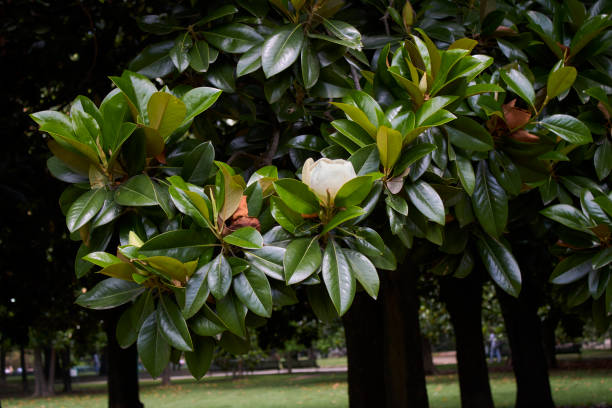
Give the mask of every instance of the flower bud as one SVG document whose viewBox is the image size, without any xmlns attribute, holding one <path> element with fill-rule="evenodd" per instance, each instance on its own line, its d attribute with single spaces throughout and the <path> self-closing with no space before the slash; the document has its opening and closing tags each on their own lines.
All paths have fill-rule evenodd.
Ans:
<svg viewBox="0 0 612 408">
<path fill-rule="evenodd" d="M 302 182 L 309 186 L 310 189 L 317 195 L 319 199 L 328 204 L 333 204 L 333 201 L 339 189 L 348 181 L 356 177 L 355 171 L 351 162 L 342 159 L 332 160 L 325 158 L 321 158 L 315 162 L 311 157 L 304 164 L 302 171 Z"/>
</svg>

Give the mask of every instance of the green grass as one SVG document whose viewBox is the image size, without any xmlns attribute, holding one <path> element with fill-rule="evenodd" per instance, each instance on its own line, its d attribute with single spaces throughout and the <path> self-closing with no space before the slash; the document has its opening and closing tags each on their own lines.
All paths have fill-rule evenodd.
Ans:
<svg viewBox="0 0 612 408">
<path fill-rule="evenodd" d="M 152 381 L 143 381 L 141 389 L 141 399 L 147 408 L 181 408 L 205 406 L 209 408 L 231 408 L 248 404 L 248 408 L 277 408 L 290 406 L 310 408 L 329 407 L 347 407 L 347 386 L 345 373 L 330 373 L 326 374 L 306 374 L 255 376 L 238 379 L 213 377 L 198 383 L 191 380 L 174 381 L 171 386 L 163 387 Z M 577 371 L 556 371 L 551 376 L 551 384 L 555 401 L 560 406 L 584 405 L 600 403 L 612 403 L 612 370 L 581 370 Z M 70 395 L 61 395 L 51 398 L 39 398 L 9 399 L 3 401 L 3 407 L 42 408 L 74 408 L 79 407 L 106 408 L 105 384 L 75 384 L 76 392 Z M 428 377 L 428 389 L 431 408 L 460 408 L 460 403 L 457 376 L 448 374 Z M 496 408 L 513 408 L 516 388 L 511 373 L 491 373 L 491 382 Z"/>
<path fill-rule="evenodd" d="M 347 357 L 334 357 L 332 358 L 323 358 L 317 359 L 317 364 L 321 367 L 347 367 Z"/>
</svg>

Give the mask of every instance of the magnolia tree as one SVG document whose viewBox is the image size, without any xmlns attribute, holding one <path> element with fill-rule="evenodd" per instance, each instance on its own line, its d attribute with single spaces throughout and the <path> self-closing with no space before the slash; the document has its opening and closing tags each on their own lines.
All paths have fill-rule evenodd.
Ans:
<svg viewBox="0 0 612 408">
<path fill-rule="evenodd" d="M 173 356 L 184 353 L 190 372 L 199 379 L 207 372 L 216 345 L 232 351 L 248 349 L 249 329 L 281 307 L 296 301 L 296 291 L 305 292 L 312 309 L 323 320 L 345 315 L 359 290 L 376 299 L 382 275 L 396 267 L 406 252 L 428 240 L 438 258 L 430 269 L 436 274 L 465 278 L 480 264 L 503 292 L 518 297 L 523 277 L 508 240 L 509 206 L 539 190 L 544 205 L 560 200 L 542 213 L 579 233 L 563 235 L 564 253 L 577 252 L 559 263 L 552 277 L 554 283 L 588 282 L 576 284 L 579 300 L 607 298 L 594 306 L 600 320 L 609 321 L 612 300 L 610 235 L 612 203 L 608 185 L 612 159 L 608 73 L 610 20 L 599 2 L 589 10 L 571 1 L 580 13 L 580 22 L 563 8 L 555 27 L 568 23 L 560 36 L 544 13 L 500 4 L 498 11 L 461 9 L 447 3 L 439 10 L 428 3 L 416 14 L 410 2 L 350 4 L 334 1 L 236 1 L 234 5 L 211 2 L 203 12 L 177 8 L 163 14 L 141 17 L 140 28 L 163 38 L 142 51 L 120 77 L 110 77 L 115 87 L 99 105 L 80 95 L 67 112 L 45 111 L 31 116 L 51 137 L 48 167 L 54 176 L 71 184 L 59 198 L 72 239 L 82 241 L 74 266 L 79 277 L 92 270 L 109 277 L 78 297 L 77 304 L 101 310 L 128 304 L 117 326 L 117 339 L 123 348 L 136 343 L 142 363 L 153 376 L 158 376 Z M 521 44 L 549 47 L 552 57 L 532 71 Z M 374 31 L 368 24 L 373 15 L 384 20 Z M 580 76 L 577 66 L 594 63 Z"/>
</svg>

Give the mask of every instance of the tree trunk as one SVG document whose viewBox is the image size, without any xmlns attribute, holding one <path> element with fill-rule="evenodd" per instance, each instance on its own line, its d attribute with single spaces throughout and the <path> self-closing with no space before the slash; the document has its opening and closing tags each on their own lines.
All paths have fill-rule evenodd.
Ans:
<svg viewBox="0 0 612 408">
<path fill-rule="evenodd" d="M 47 380 L 47 395 L 54 395 L 55 393 L 54 385 L 55 381 L 56 359 L 56 351 L 55 347 L 51 346 L 49 355 L 50 359 L 49 360 L 49 364 Z"/>
<path fill-rule="evenodd" d="M 350 310 L 343 318 L 347 342 L 349 373 L 349 408 L 376 407 L 401 408 L 428 408 L 422 347 L 418 318 L 418 296 L 416 290 L 416 272 L 407 268 L 408 262 L 403 266 L 399 265 L 397 271 L 381 271 L 381 288 L 378 301 L 374 301 L 364 293 L 358 293 Z"/>
<path fill-rule="evenodd" d="M 1 346 L 0 347 L 0 384 L 4 384 L 6 381 L 6 371 L 5 373 L 6 367 L 6 348 Z"/>
<path fill-rule="evenodd" d="M 482 299 L 482 275 L 480 270 L 476 269 L 468 277 L 461 279 L 450 277 L 440 279 L 441 296 L 447 307 L 455 333 L 461 404 L 465 408 L 471 407 L 488 408 L 494 407 L 489 380 L 481 321 Z"/>
<path fill-rule="evenodd" d="M 551 394 L 546 357 L 543 348 L 540 327 L 540 322 L 537 312 L 537 303 L 530 299 L 530 285 L 525 280 L 528 270 L 524 270 L 522 274 L 524 280 L 521 293 L 517 300 L 496 287 L 512 355 L 512 365 L 516 380 L 517 387 L 516 408 L 528 408 L 532 407 L 551 408 L 555 406 Z M 524 265 L 520 265 L 523 270 Z"/>
<path fill-rule="evenodd" d="M 382 301 L 376 301 L 364 292 L 358 292 L 350 309 L 342 318 L 344 326 L 347 350 L 348 368 L 348 382 L 349 404 L 350 408 L 386 407 L 386 396 L 384 376 L 384 343 L 382 313 Z"/>
<path fill-rule="evenodd" d="M 43 350 L 39 347 L 34 348 L 34 376 L 35 380 L 34 397 L 43 397 L 48 395 L 48 388 L 45 373 L 43 359 Z"/>
<path fill-rule="evenodd" d="M 431 375 L 435 374 L 435 367 L 433 359 L 432 345 L 428 337 L 422 335 L 422 346 L 423 354 L 424 370 L 426 375 Z"/>
<path fill-rule="evenodd" d="M 166 386 L 170 385 L 171 379 L 171 364 L 173 363 L 169 363 L 163 371 L 161 377 L 161 384 L 162 386 Z"/>
<path fill-rule="evenodd" d="M 22 388 L 24 393 L 30 392 L 29 391 L 29 389 L 27 377 L 27 370 L 25 358 L 25 352 L 24 345 L 20 343 L 20 363 L 22 371 L 21 375 L 22 379 Z"/>
<path fill-rule="evenodd" d="M 544 351 L 546 356 L 547 364 L 549 369 L 557 368 L 558 366 L 555 349 L 556 345 L 556 336 L 555 332 L 559 321 L 558 313 L 551 311 L 547 317 L 543 320 L 542 325 L 542 334 Z"/>
<path fill-rule="evenodd" d="M 117 322 L 124 308 L 115 308 L 105 312 L 104 327 L 107 336 L 108 374 L 108 394 L 109 408 L 143 408 L 144 406 L 139 399 L 138 368 L 137 364 L 138 360 L 137 350 L 135 344 L 126 349 L 122 349 L 117 342 L 115 332 Z"/>
<path fill-rule="evenodd" d="M 70 371 L 71 365 L 71 358 L 70 347 L 66 346 L 62 353 L 62 372 L 63 388 L 63 392 L 72 392 L 72 384 Z"/>
</svg>

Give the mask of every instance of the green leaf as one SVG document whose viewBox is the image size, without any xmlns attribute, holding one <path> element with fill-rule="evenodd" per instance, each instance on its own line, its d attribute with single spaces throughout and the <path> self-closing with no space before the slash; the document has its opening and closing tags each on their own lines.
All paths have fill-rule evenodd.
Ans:
<svg viewBox="0 0 612 408">
<path fill-rule="evenodd" d="M 332 102 L 332 104 L 342 110 L 349 118 L 355 122 L 369 134 L 372 138 L 376 139 L 377 131 L 376 125 L 371 122 L 365 112 L 353 105 L 345 103 L 336 102 Z"/>
<path fill-rule="evenodd" d="M 213 167 L 214 155 L 214 148 L 211 142 L 209 141 L 200 144 L 186 155 L 181 174 L 183 179 L 189 183 L 197 185 L 203 185 L 210 176 Z"/>
<path fill-rule="evenodd" d="M 459 178 L 464 189 L 469 196 L 472 196 L 476 184 L 476 180 L 472 164 L 470 160 L 466 158 L 461 155 L 457 154 L 455 162 L 455 166 L 457 174 Z"/>
<path fill-rule="evenodd" d="M 577 74 L 577 70 L 573 67 L 565 66 L 551 72 L 548 77 L 547 84 L 547 98 L 552 99 L 562 94 L 570 88 L 574 82 L 576 78 Z"/>
<path fill-rule="evenodd" d="M 184 33 L 179 35 L 176 39 L 173 47 L 169 51 L 169 56 L 172 62 L 177 69 L 181 73 L 189 67 L 190 63 L 190 56 L 189 52 L 191 47 L 192 47 L 193 41 L 189 32 Z"/>
<path fill-rule="evenodd" d="M 146 318 L 138 335 L 137 346 L 140 359 L 145 367 L 152 377 L 158 377 L 163 371 L 169 363 L 171 348 L 164 338 L 161 332 L 161 328 L 158 322 L 158 314 L 154 311 Z"/>
<path fill-rule="evenodd" d="M 204 32 L 204 36 L 208 42 L 217 48 L 228 53 L 245 53 L 254 46 L 263 41 L 263 37 L 254 29 L 247 25 L 239 23 L 231 23 L 212 30 Z"/>
<path fill-rule="evenodd" d="M 375 144 L 371 144 L 358 150 L 350 156 L 348 160 L 352 163 L 353 167 L 356 172 L 358 176 L 360 176 L 376 172 L 379 170 L 380 163 L 378 150 Z"/>
<path fill-rule="evenodd" d="M 158 205 L 158 203 L 154 189 L 152 180 L 147 175 L 141 174 L 131 178 L 117 189 L 115 193 L 115 202 L 120 205 L 125 206 L 149 206 Z"/>
<path fill-rule="evenodd" d="M 340 119 L 332 122 L 331 121 L 331 125 L 342 134 L 348 138 L 357 145 L 362 148 L 372 143 L 372 139 L 368 133 L 360 126 L 357 123 L 347 119 Z"/>
<path fill-rule="evenodd" d="M 385 203 L 394 210 L 400 214 L 407 216 L 409 211 L 408 204 L 405 199 L 398 195 L 389 194 L 385 199 Z"/>
<path fill-rule="evenodd" d="M 208 69 L 210 61 L 210 56 L 208 43 L 202 40 L 195 43 L 189 52 L 189 64 L 191 68 L 198 72 L 206 72 Z"/>
<path fill-rule="evenodd" d="M 274 184 L 276 191 L 283 202 L 292 209 L 302 214 L 309 214 L 318 213 L 320 205 L 317 197 L 308 187 L 308 186 L 300 181 L 292 179 L 281 179 L 274 182 Z"/>
<path fill-rule="evenodd" d="M 200 87 L 192 89 L 182 96 L 182 102 L 185 104 L 186 110 L 185 116 L 182 122 L 181 126 L 186 124 L 190 121 L 213 105 L 222 93 L 223 92 L 219 89 L 208 87 Z"/>
<path fill-rule="evenodd" d="M 398 131 L 381 125 L 378 129 L 376 136 L 376 142 L 379 152 L 381 164 L 386 169 L 391 169 L 397 161 L 401 153 L 403 141 L 402 134 Z"/>
<path fill-rule="evenodd" d="M 274 279 L 284 281 L 283 266 L 283 261 L 285 253 L 285 248 L 273 246 L 265 246 L 259 250 L 245 252 L 245 256 L 252 268 L 257 269 Z"/>
<path fill-rule="evenodd" d="M 271 214 L 275 221 L 286 230 L 294 234 L 298 228 L 306 222 L 304 220 L 299 213 L 294 211 L 278 197 L 272 196 L 270 199 L 270 206 Z"/>
<path fill-rule="evenodd" d="M 242 199 L 244 188 L 244 182 L 240 176 L 232 176 L 228 170 L 229 167 L 220 166 L 223 177 L 223 205 L 219 212 L 219 216 L 224 221 L 230 218 L 238 208 Z M 214 162 L 219 165 L 220 162 Z"/>
<path fill-rule="evenodd" d="M 454 145 L 467 150 L 485 152 L 494 148 L 494 144 L 493 139 L 489 132 L 480 124 L 473 120 L 462 116 L 453 121 L 451 125 L 444 127 L 448 134 L 450 142 Z"/>
<path fill-rule="evenodd" d="M 322 321 L 330 323 L 338 319 L 338 314 L 323 284 L 318 284 L 316 285 L 307 285 L 306 290 L 309 303 L 315 315 Z"/>
<path fill-rule="evenodd" d="M 564 204 L 557 204 L 540 211 L 541 214 L 562 224 L 569 228 L 580 231 L 587 232 L 589 227 L 593 226 L 589 219 L 580 211 L 570 205 Z"/>
<path fill-rule="evenodd" d="M 140 117 L 139 123 L 144 124 L 148 123 L 148 118 L 147 105 L 152 94 L 158 91 L 150 80 L 142 75 L 128 71 L 123 71 L 121 77 L 110 77 L 110 78 L 126 97 L 134 120 Z"/>
<path fill-rule="evenodd" d="M 180 212 L 189 216 L 194 220 L 196 224 L 203 228 L 212 227 L 209 217 L 208 199 L 192 191 L 186 191 L 176 187 L 173 184 L 169 189 L 169 194 L 173 203 Z"/>
<path fill-rule="evenodd" d="M 347 221 L 360 216 L 365 212 L 362 208 L 354 206 L 353 207 L 349 207 L 342 211 L 340 211 L 334 215 L 330 221 L 325 225 L 320 234 L 322 235 L 330 231 L 338 226 L 343 223 Z"/>
<path fill-rule="evenodd" d="M 554 114 L 556 115 L 549 116 L 538 122 L 547 129 L 563 139 L 573 144 L 579 145 L 592 142 L 592 138 L 590 130 L 583 122 L 571 116 L 563 114 Z"/>
<path fill-rule="evenodd" d="M 194 336 L 193 340 L 194 346 L 194 350 L 191 352 L 185 352 L 185 360 L 189 370 L 193 377 L 199 380 L 204 376 L 210 367 L 213 357 L 215 347 L 215 343 L 214 339 L 210 337 Z"/>
<path fill-rule="evenodd" d="M 207 280 L 210 291 L 216 299 L 222 299 L 228 292 L 232 282 L 232 273 L 230 265 L 225 257 L 220 253 L 213 261 L 207 275 Z"/>
<path fill-rule="evenodd" d="M 86 192 L 73 202 L 73 203 L 70 207 L 66 216 L 67 227 L 71 233 L 77 231 L 91 220 L 100 210 L 104 204 L 106 193 L 106 189 L 97 189 Z"/>
<path fill-rule="evenodd" d="M 512 296 L 518 297 L 521 287 L 521 275 L 519 266 L 509 250 L 499 241 L 490 237 L 481 237 L 476 242 L 479 254 L 489 274 L 499 287 Z"/>
<path fill-rule="evenodd" d="M 114 255 L 105 252 L 100 251 L 94 252 L 88 254 L 81 259 L 83 259 L 94 264 L 103 268 L 115 264 L 121 263 L 122 261 Z"/>
<path fill-rule="evenodd" d="M 411 144 L 403 153 L 396 164 L 394 171 L 394 176 L 398 176 L 404 173 L 407 168 L 422 158 L 436 149 L 437 147 L 436 145 L 428 143 Z"/>
<path fill-rule="evenodd" d="M 193 351 L 193 343 L 186 323 L 176 303 L 167 295 L 162 295 L 159 299 L 158 310 L 158 324 L 165 339 L 172 347 L 182 351 Z"/>
<path fill-rule="evenodd" d="M 360 204 L 368 195 L 372 187 L 373 181 L 371 176 L 358 176 L 345 183 L 338 191 L 334 199 L 334 205 L 337 207 L 351 207 Z"/>
<path fill-rule="evenodd" d="M 262 67 L 266 77 L 269 78 L 285 70 L 295 62 L 300 54 L 304 39 L 304 33 L 301 24 L 289 24 L 279 28 L 276 32 L 266 39 L 263 45 L 262 52 Z"/>
<path fill-rule="evenodd" d="M 612 169 L 612 143 L 609 139 L 605 139 L 601 145 L 596 149 L 594 157 L 594 164 L 595 170 L 599 180 L 603 180 L 611 173 Z"/>
<path fill-rule="evenodd" d="M 443 202 L 438 193 L 426 182 L 419 180 L 412 184 L 408 184 L 405 186 L 405 190 L 410 200 L 419 211 L 429 219 L 441 225 L 445 225 L 445 211 Z"/>
<path fill-rule="evenodd" d="M 612 220 L 607 216 L 605 212 L 595 201 L 593 194 L 589 190 L 585 189 L 580 193 L 580 200 L 582 208 L 584 213 L 593 220 L 597 224 L 607 224 L 612 227 Z"/>
<path fill-rule="evenodd" d="M 608 15 L 597 15 L 590 18 L 582 24 L 572 39 L 570 46 L 570 56 L 574 56 L 579 52 L 602 31 L 612 25 L 612 23 Z"/>
<path fill-rule="evenodd" d="M 195 315 L 202 307 L 205 303 L 210 293 L 207 280 L 208 274 L 214 263 L 214 261 L 210 261 L 204 265 L 200 266 L 188 280 L 185 289 L 185 304 L 183 310 L 183 315 L 185 318 L 189 318 Z"/>
<path fill-rule="evenodd" d="M 330 239 L 324 253 L 322 263 L 322 272 L 325 285 L 336 310 L 340 316 L 347 312 L 354 298 L 356 286 L 355 279 L 351 272 L 346 256 L 334 239 Z"/>
<path fill-rule="evenodd" d="M 238 61 L 236 68 L 236 76 L 240 77 L 256 71 L 261 67 L 261 56 L 263 45 L 264 44 L 260 44 L 252 47 L 251 49 L 242 55 Z"/>
<path fill-rule="evenodd" d="M 319 78 L 320 70 L 320 65 L 319 60 L 316 55 L 312 49 L 308 40 L 305 40 L 303 46 L 301 50 L 301 69 L 303 82 L 306 89 L 312 88 L 317 82 Z"/>
<path fill-rule="evenodd" d="M 594 201 L 601 206 L 601 207 L 608 215 L 612 217 L 612 198 L 609 197 L 604 195 L 602 195 L 595 198 Z"/>
<path fill-rule="evenodd" d="M 154 256 L 166 256 L 174 258 L 182 262 L 188 262 L 196 259 L 204 253 L 207 252 L 213 243 L 210 235 L 200 232 L 192 230 L 173 230 L 157 235 L 145 242 L 139 250 L 139 254 L 149 257 Z"/>
<path fill-rule="evenodd" d="M 233 292 L 229 292 L 224 298 L 218 300 L 216 304 L 218 317 L 221 318 L 226 327 L 233 333 L 238 336 L 243 338 L 246 337 L 245 317 L 248 311 L 247 307 L 239 300 Z"/>
<path fill-rule="evenodd" d="M 223 238 L 224 242 L 243 248 L 254 249 L 258 249 L 263 247 L 263 239 L 261 235 L 255 228 L 251 227 L 243 227 L 226 236 Z"/>
<path fill-rule="evenodd" d="M 164 77 L 174 71 L 175 67 L 169 55 L 169 51 L 174 47 L 174 41 L 170 40 L 149 45 L 132 60 L 128 66 L 128 69 L 149 78 Z"/>
<path fill-rule="evenodd" d="M 342 21 L 336 20 L 331 20 L 323 19 L 323 23 L 326 28 L 335 36 L 341 40 L 346 42 L 352 45 L 352 49 L 353 48 L 361 49 L 361 35 L 357 29 L 351 25 Z"/>
<path fill-rule="evenodd" d="M 39 126 L 39 130 L 42 132 L 46 132 L 55 137 L 60 135 L 62 139 L 57 141 L 65 147 L 66 143 L 63 139 L 71 139 L 76 140 L 76 136 L 74 132 L 72 122 L 68 116 L 60 112 L 52 111 L 40 111 L 42 112 L 37 112 L 31 115 L 31 117 Z"/>
<path fill-rule="evenodd" d="M 342 249 L 349 263 L 351 272 L 364 289 L 372 298 L 377 299 L 380 283 L 378 274 L 375 266 L 365 255 L 357 251 L 346 249 Z"/>
<path fill-rule="evenodd" d="M 612 247 L 609 247 L 602 250 L 595 255 L 592 259 L 592 266 L 594 270 L 602 268 L 612 263 Z"/>
<path fill-rule="evenodd" d="M 237 275 L 234 279 L 233 286 L 234 292 L 240 301 L 251 311 L 257 315 L 264 317 L 270 317 L 272 312 L 273 305 L 271 287 L 265 274 L 259 270 L 254 268 L 250 268 Z"/>
<path fill-rule="evenodd" d="M 194 317 L 189 320 L 189 326 L 193 332 L 201 336 L 215 336 L 221 333 L 227 329 L 224 322 L 210 308 L 205 302 L 200 311 Z"/>
<path fill-rule="evenodd" d="M 510 71 L 500 71 L 502 78 L 511 90 L 525 101 L 530 104 L 534 111 L 536 110 L 535 105 L 535 92 L 533 86 L 526 76 L 519 71 L 515 69 L 511 69 Z"/>
<path fill-rule="evenodd" d="M 75 302 L 81 306 L 92 309 L 100 310 L 113 308 L 129 302 L 143 292 L 145 288 L 133 282 L 114 278 L 109 278 L 98 283 L 94 288 L 79 296 Z"/>
<path fill-rule="evenodd" d="M 164 141 L 183 122 L 187 111 L 185 103 L 173 95 L 165 92 L 156 92 L 151 95 L 147 106 L 147 110 L 149 119 L 149 127 L 156 130 Z M 148 133 L 146 127 L 144 132 Z M 162 145 L 160 152 L 164 149 Z M 147 134 L 147 138 L 150 136 Z"/>
<path fill-rule="evenodd" d="M 506 226 L 508 215 L 508 200 L 505 191 L 494 177 L 489 171 L 485 162 L 481 161 L 478 168 L 476 176 L 476 183 L 472 198 L 472 204 L 474 212 L 483 229 L 490 235 L 497 238 L 502 234 Z"/>
<path fill-rule="evenodd" d="M 218 20 L 224 17 L 232 15 L 240 11 L 234 5 L 228 4 L 217 8 L 211 11 L 206 13 L 205 17 L 200 20 L 193 25 L 195 26 L 201 26 L 206 24 L 212 21 Z"/>
<path fill-rule="evenodd" d="M 127 348 L 137 341 L 139 332 L 145 320 L 154 310 L 154 303 L 152 294 L 152 290 L 138 297 L 138 298 L 121 316 L 117 324 L 116 333 L 117 340 L 121 348 Z"/>
<path fill-rule="evenodd" d="M 555 268 L 549 279 L 551 283 L 558 284 L 568 284 L 576 281 L 587 275 L 593 268 L 592 265 L 593 253 L 587 254 L 578 254 L 572 255 L 562 260 Z"/>
<path fill-rule="evenodd" d="M 216 64 L 210 68 L 207 74 L 206 79 L 215 87 L 223 91 L 228 93 L 232 93 L 236 91 L 235 76 L 235 65 L 225 62 L 221 62 Z"/>
<path fill-rule="evenodd" d="M 289 286 L 303 281 L 308 278 L 318 270 L 321 265 L 322 259 L 322 254 L 318 242 L 318 236 L 311 238 L 302 238 L 294 240 L 288 245 L 283 260 L 285 280 Z"/>
</svg>

